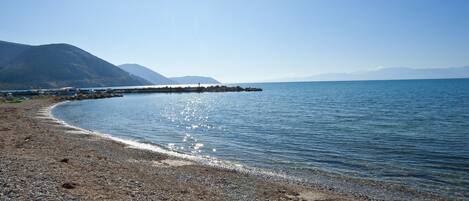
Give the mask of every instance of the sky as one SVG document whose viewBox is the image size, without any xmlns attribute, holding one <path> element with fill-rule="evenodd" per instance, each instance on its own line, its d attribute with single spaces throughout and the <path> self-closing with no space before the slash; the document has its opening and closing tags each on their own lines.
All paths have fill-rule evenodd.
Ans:
<svg viewBox="0 0 469 201">
<path fill-rule="evenodd" d="M 2 0 L 0 4 L 0 40 L 36 45 L 55 43 L 70 43 L 114 64 L 138 63 L 167 76 L 200 75 L 211 76 L 224 82 L 248 82 L 290 77 L 301 77 L 326 73 L 366 71 L 386 67 L 434 68 L 469 66 L 469 1 L 465 0 L 279 0 L 194 0 L 190 1 L 172 0 L 164 1 L 150 0 L 146 1 L 92 0 L 69 1 L 57 0 Z"/>
</svg>

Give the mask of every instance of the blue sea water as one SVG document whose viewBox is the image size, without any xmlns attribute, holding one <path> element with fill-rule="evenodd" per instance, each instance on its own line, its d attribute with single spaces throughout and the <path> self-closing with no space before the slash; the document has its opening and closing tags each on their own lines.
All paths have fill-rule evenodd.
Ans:
<svg viewBox="0 0 469 201">
<path fill-rule="evenodd" d="M 173 94 L 144 94 L 126 95 L 122 98 L 76 101 L 60 105 L 53 110 L 53 115 L 72 125 L 113 135 L 117 137 L 156 144 L 171 150 L 197 156 L 209 156 L 248 166 L 289 175 L 293 178 L 300 178 L 307 182 L 349 181 L 349 186 L 369 185 L 374 186 L 391 186 L 406 192 L 431 193 L 447 198 L 468 199 L 469 193 L 469 79 L 440 80 L 363 81 L 242 84 L 242 86 L 262 87 L 264 92 L 201 93 Z"/>
</svg>

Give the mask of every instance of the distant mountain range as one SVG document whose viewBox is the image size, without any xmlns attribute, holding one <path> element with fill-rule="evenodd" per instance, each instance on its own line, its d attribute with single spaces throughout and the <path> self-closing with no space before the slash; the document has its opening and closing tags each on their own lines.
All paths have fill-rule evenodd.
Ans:
<svg viewBox="0 0 469 201">
<path fill-rule="evenodd" d="M 119 67 L 127 72 L 145 79 L 153 84 L 162 85 L 166 85 L 177 84 L 179 83 L 166 77 L 146 67 L 136 64 L 123 64 L 118 66 Z"/>
<path fill-rule="evenodd" d="M 179 83 L 180 84 L 216 84 L 220 84 L 220 82 L 211 77 L 195 76 L 184 76 L 182 77 L 173 77 L 169 78 Z"/>
<path fill-rule="evenodd" d="M 332 81 L 365 80 L 387 80 L 410 79 L 434 79 L 457 78 L 469 78 L 469 66 L 465 67 L 439 68 L 432 68 L 420 69 L 399 67 L 393 68 L 384 68 L 376 70 L 352 73 L 336 73 L 322 74 L 313 76 L 305 77 L 291 78 L 276 80 L 274 81 Z"/>
<path fill-rule="evenodd" d="M 135 64 L 125 64 L 118 67 L 83 50 L 77 47 L 67 44 L 56 44 L 40 45 L 36 46 L 0 41 L 0 90 L 49 88 L 72 87 L 101 87 L 124 86 L 153 85 L 190 84 L 210 84 L 219 82 L 212 78 L 195 76 L 191 76 L 171 79 L 164 76 L 145 67 Z"/>
<path fill-rule="evenodd" d="M 220 82 L 211 77 L 197 76 L 192 76 L 174 77 L 168 78 L 154 71 L 147 67 L 136 64 L 123 64 L 118 67 L 132 74 L 143 78 L 157 85 L 183 84 L 220 84 Z"/>
<path fill-rule="evenodd" d="M 79 48 L 68 44 L 52 44 L 35 46 L 8 42 L 0 41 L 0 90 L 11 89 L 56 88 L 71 86 L 74 87 L 101 87 L 124 86 L 151 85 L 194 84 L 219 84 L 220 82 L 210 77 L 196 76 L 170 77 L 166 77 L 146 67 L 136 64 L 123 64 L 118 67 Z M 272 81 L 328 81 L 351 80 L 384 80 L 407 79 L 433 79 L 456 78 L 469 78 L 469 66 L 464 67 L 415 69 L 416 68 L 384 68 L 376 70 L 352 73 L 334 73 L 317 75 L 313 76 L 271 80 Z"/>
<path fill-rule="evenodd" d="M 132 75 L 110 63 L 99 58 L 81 49 L 71 45 L 65 44 L 54 44 L 34 46 L 0 41 L 0 89 L 20 89 L 43 88 L 56 88 L 68 86 L 79 87 L 95 87 L 118 86 L 143 85 L 147 85 L 151 83 L 139 77 Z"/>
</svg>

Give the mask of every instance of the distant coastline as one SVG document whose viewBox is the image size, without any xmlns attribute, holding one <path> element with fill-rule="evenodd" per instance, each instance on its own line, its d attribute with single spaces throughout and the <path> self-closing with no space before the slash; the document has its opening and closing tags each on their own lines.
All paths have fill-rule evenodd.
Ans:
<svg viewBox="0 0 469 201">
<path fill-rule="evenodd" d="M 305 77 L 295 77 L 274 79 L 270 80 L 266 80 L 265 82 L 297 82 L 320 81 L 362 81 L 385 80 L 405 80 L 438 79 L 462 79 L 469 78 L 469 65 L 464 67 L 440 68 L 421 68 L 417 69 L 415 68 L 384 68 L 376 70 L 351 73 L 328 73 Z"/>
<path fill-rule="evenodd" d="M 254 84 L 271 83 L 300 83 L 319 82 L 369 82 L 367 81 L 372 82 L 377 81 L 375 82 L 384 81 L 416 81 L 423 80 L 421 81 L 430 80 L 462 80 L 469 79 L 469 77 L 463 77 L 459 78 L 431 78 L 411 79 L 379 79 L 359 80 L 308 80 L 288 81 L 267 81 L 253 82 L 249 82 L 245 83 L 248 84 L 252 83 Z M 237 84 L 241 84 L 243 83 L 239 83 Z"/>
</svg>

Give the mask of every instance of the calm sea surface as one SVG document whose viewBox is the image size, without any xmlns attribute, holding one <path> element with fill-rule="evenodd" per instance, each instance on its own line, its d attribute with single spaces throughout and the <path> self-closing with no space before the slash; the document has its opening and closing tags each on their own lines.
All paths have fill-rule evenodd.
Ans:
<svg viewBox="0 0 469 201">
<path fill-rule="evenodd" d="M 309 182 L 326 184 L 346 188 L 352 186 L 362 191 L 375 191 L 355 186 L 362 185 L 390 189 L 403 192 L 432 193 L 448 198 L 469 199 L 469 79 L 444 80 L 372 81 L 246 84 L 241 86 L 262 87 L 264 92 L 203 93 L 177 94 L 141 94 L 109 99 L 77 101 L 60 105 L 53 110 L 53 115 L 73 125 L 127 139 L 156 144 L 171 150 L 197 156 L 209 156 L 250 167 L 284 174 Z M 377 197 L 386 198 L 377 193 Z M 382 194 L 390 195 L 389 191 Z"/>
</svg>

